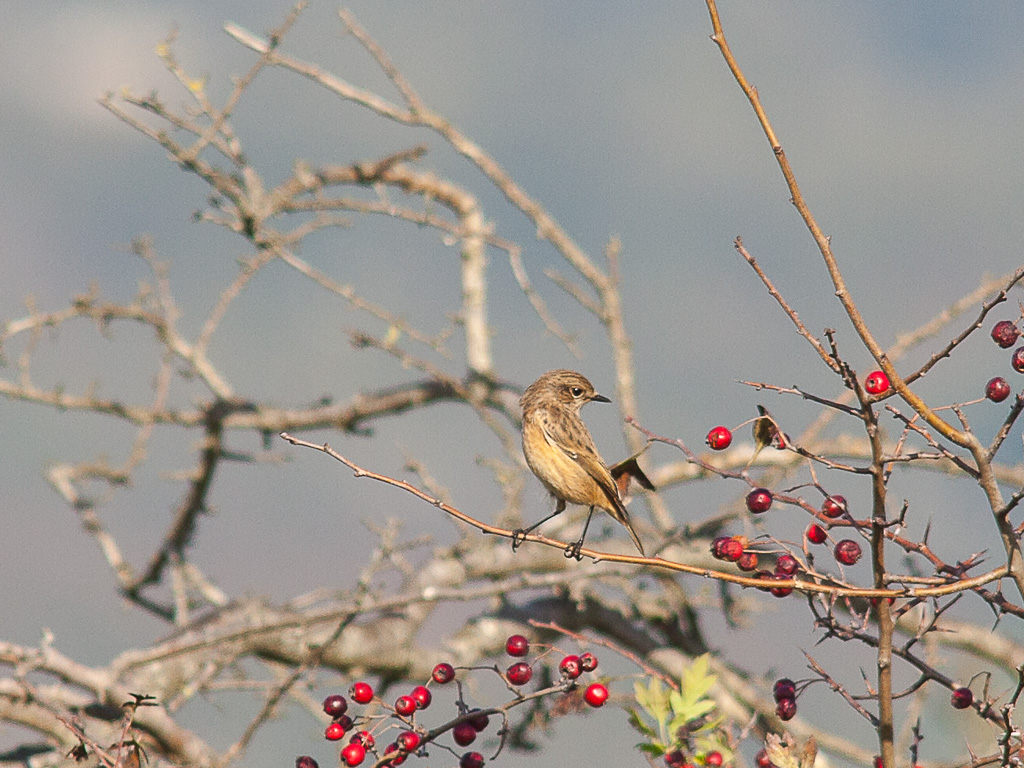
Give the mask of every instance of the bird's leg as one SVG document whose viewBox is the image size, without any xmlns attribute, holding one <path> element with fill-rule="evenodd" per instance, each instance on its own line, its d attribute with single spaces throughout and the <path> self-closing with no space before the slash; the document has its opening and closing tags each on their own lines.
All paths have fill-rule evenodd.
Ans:
<svg viewBox="0 0 1024 768">
<path fill-rule="evenodd" d="M 591 505 L 581 536 L 578 541 L 567 546 L 564 552 L 565 558 L 574 558 L 578 561 L 582 561 L 582 556 L 581 551 L 590 522 L 595 508 Z"/>
<path fill-rule="evenodd" d="M 526 536 L 541 525 L 559 514 L 566 509 L 566 501 L 558 498 L 555 510 L 549 515 L 538 522 L 524 529 L 522 528 L 513 530 L 512 535 L 512 548 L 514 552 L 525 540 Z"/>
</svg>

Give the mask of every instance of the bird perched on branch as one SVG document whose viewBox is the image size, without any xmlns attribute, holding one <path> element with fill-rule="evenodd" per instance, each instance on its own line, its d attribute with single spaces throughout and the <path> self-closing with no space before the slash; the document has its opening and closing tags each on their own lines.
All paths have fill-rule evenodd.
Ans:
<svg viewBox="0 0 1024 768">
<path fill-rule="evenodd" d="M 517 548 L 526 535 L 548 520 L 564 511 L 568 502 L 588 506 L 589 513 L 580 539 L 566 548 L 565 556 L 581 559 L 580 551 L 595 508 L 603 509 L 626 528 L 642 556 L 644 550 L 622 501 L 630 477 L 634 478 L 644 487 L 654 491 L 654 487 L 640 469 L 634 456 L 610 468 L 603 462 L 579 413 L 582 406 L 591 401 L 610 402 L 608 398 L 597 393 L 589 380 L 579 373 L 568 370 L 554 370 L 546 373 L 528 387 L 520 401 L 523 412 L 522 445 L 528 466 L 557 501 L 552 514 L 528 528 L 517 530 L 513 537 L 513 548 Z"/>
</svg>

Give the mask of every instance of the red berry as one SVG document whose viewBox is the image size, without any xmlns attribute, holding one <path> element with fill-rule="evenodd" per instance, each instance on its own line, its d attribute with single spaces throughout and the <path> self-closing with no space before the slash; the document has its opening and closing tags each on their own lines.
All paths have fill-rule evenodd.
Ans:
<svg viewBox="0 0 1024 768">
<path fill-rule="evenodd" d="M 1020 333 L 1013 322 L 1005 320 L 995 324 L 991 332 L 992 339 L 1002 348 L 1008 348 L 1014 344 L 1020 335 Z"/>
<path fill-rule="evenodd" d="M 529 650 L 529 642 L 523 635 L 511 635 L 506 642 L 506 651 L 508 655 L 515 657 L 521 657 L 526 655 Z"/>
<path fill-rule="evenodd" d="M 459 768 L 481 768 L 485 763 L 483 756 L 477 752 L 467 752 L 460 758 Z"/>
<path fill-rule="evenodd" d="M 412 731 L 406 730 L 399 734 L 396 740 L 400 748 L 410 753 L 414 752 L 419 746 L 421 742 L 420 736 L 416 733 Z"/>
<path fill-rule="evenodd" d="M 393 742 L 384 750 L 385 757 L 386 755 L 394 754 L 385 765 L 390 766 L 400 766 L 406 761 L 407 757 L 405 754 L 400 753 L 398 744 Z"/>
<path fill-rule="evenodd" d="M 296 759 L 295 764 L 296 768 L 319 768 L 317 761 L 309 756 L 301 756 Z"/>
<path fill-rule="evenodd" d="M 886 392 L 890 387 L 890 382 L 886 374 L 882 371 L 873 371 L 866 379 L 864 385 L 865 389 L 869 394 L 876 395 Z"/>
<path fill-rule="evenodd" d="M 994 402 L 1002 402 L 1010 395 L 1011 389 L 1007 381 L 1001 377 L 995 377 L 986 384 L 985 396 L 990 400 Z"/>
<path fill-rule="evenodd" d="M 704 764 L 713 768 L 719 768 L 723 763 L 723 758 L 720 752 L 714 751 L 705 755 L 704 760 Z"/>
<path fill-rule="evenodd" d="M 771 507 L 773 499 L 771 492 L 764 488 L 756 488 L 746 495 L 746 506 L 751 513 L 758 514 L 765 512 Z"/>
<path fill-rule="evenodd" d="M 771 762 L 765 749 L 761 749 L 755 756 L 755 765 L 759 768 L 775 768 L 775 764 Z"/>
<path fill-rule="evenodd" d="M 1011 361 L 1011 365 L 1016 372 L 1024 373 L 1024 347 L 1020 347 L 1014 351 Z"/>
<path fill-rule="evenodd" d="M 837 561 L 845 565 L 853 565 L 860 559 L 862 552 L 861 547 L 858 542 L 850 539 L 844 539 L 837 544 L 834 551 L 835 557 Z"/>
<path fill-rule="evenodd" d="M 417 708 L 415 700 L 409 696 L 400 696 L 396 701 L 395 706 L 395 710 L 399 715 L 406 716 L 412 715 Z"/>
<path fill-rule="evenodd" d="M 674 751 L 667 753 L 664 758 L 667 768 L 682 768 L 685 764 L 685 757 L 682 752 L 678 750 L 674 750 Z"/>
<path fill-rule="evenodd" d="M 730 541 L 732 537 L 726 536 L 720 536 L 715 538 L 714 538 L 711 544 L 711 552 L 713 557 L 717 559 L 724 559 L 723 554 L 723 548 L 726 542 Z"/>
<path fill-rule="evenodd" d="M 374 692 L 371 686 L 364 682 L 355 682 L 350 689 L 350 695 L 355 702 L 361 704 L 368 704 L 373 698 Z"/>
<path fill-rule="evenodd" d="M 510 683 L 517 686 L 523 685 L 529 682 L 532 676 L 532 669 L 526 662 L 519 662 L 510 666 L 507 671 L 507 677 Z"/>
<path fill-rule="evenodd" d="M 596 656 L 590 652 L 586 652 L 580 656 L 580 663 L 583 670 L 588 672 L 593 671 L 598 667 L 598 660 Z"/>
<path fill-rule="evenodd" d="M 788 586 L 776 586 L 769 589 L 771 594 L 776 597 L 785 597 L 792 593 L 794 587 Z M 789 577 L 775 573 L 771 578 L 778 581 L 784 581 L 789 580 Z"/>
<path fill-rule="evenodd" d="M 874 768 L 884 768 L 884 763 L 881 756 L 875 756 L 873 764 L 874 764 Z"/>
<path fill-rule="evenodd" d="M 968 688 L 964 687 L 953 689 L 951 700 L 952 706 L 958 709 L 965 709 L 971 706 L 974 700 L 972 691 Z"/>
<path fill-rule="evenodd" d="M 775 573 L 785 576 L 791 576 L 797 572 L 799 568 L 798 561 L 792 555 L 784 554 L 777 559 L 775 565 Z"/>
<path fill-rule="evenodd" d="M 417 709 L 426 709 L 430 704 L 432 699 L 432 695 L 430 691 L 427 687 L 421 685 L 415 687 L 409 695 L 414 701 Z"/>
<path fill-rule="evenodd" d="M 773 690 L 773 695 L 776 702 L 786 699 L 795 699 L 796 695 L 795 682 L 788 678 L 781 678 L 774 683 Z"/>
<path fill-rule="evenodd" d="M 596 708 L 602 706 L 607 700 L 609 696 L 608 690 L 603 684 L 597 683 L 593 683 L 587 687 L 584 694 L 584 698 L 589 705 Z"/>
<path fill-rule="evenodd" d="M 387 745 L 387 749 L 384 752 L 384 756 L 393 755 L 395 756 L 383 764 L 389 766 L 400 765 L 405 762 L 409 755 L 404 755 L 398 751 L 398 745 L 393 741 Z"/>
<path fill-rule="evenodd" d="M 363 730 L 353 735 L 350 741 L 353 743 L 360 743 L 367 749 L 372 749 L 375 745 L 375 738 L 369 731 Z"/>
<path fill-rule="evenodd" d="M 345 728 L 339 722 L 332 722 L 327 727 L 324 734 L 326 739 L 333 741 L 339 740 L 345 736 Z"/>
<path fill-rule="evenodd" d="M 740 570 L 748 572 L 754 571 L 757 567 L 758 563 L 758 552 L 752 551 L 745 551 L 737 562 L 737 566 Z"/>
<path fill-rule="evenodd" d="M 477 735 L 477 731 L 469 721 L 463 721 L 455 726 L 452 730 L 453 738 L 458 745 L 463 746 L 467 746 L 473 742 Z"/>
<path fill-rule="evenodd" d="M 723 426 L 717 426 L 708 432 L 706 442 L 709 447 L 714 450 L 724 450 L 730 446 L 732 439 L 732 434 L 730 430 Z"/>
<path fill-rule="evenodd" d="M 777 703 L 776 712 L 777 716 L 783 721 L 787 721 L 791 719 L 796 715 L 797 707 L 795 699 L 782 699 Z"/>
<path fill-rule="evenodd" d="M 845 497 L 841 495 L 831 495 L 825 499 L 821 510 L 823 515 L 831 519 L 836 519 L 841 517 L 847 509 L 847 503 Z"/>
<path fill-rule="evenodd" d="M 365 748 L 361 744 L 355 743 L 349 743 L 341 752 L 341 757 L 347 766 L 357 766 L 361 764 L 365 758 L 366 752 Z"/>
<path fill-rule="evenodd" d="M 559 667 L 561 674 L 570 679 L 575 679 L 579 677 L 582 672 L 579 656 L 571 654 L 564 657 L 561 661 Z"/>
<path fill-rule="evenodd" d="M 469 721 L 470 723 L 478 733 L 484 731 L 487 727 L 489 723 L 489 716 L 480 710 L 476 709 L 469 712 L 473 716 Z"/>
<path fill-rule="evenodd" d="M 744 543 L 736 538 L 731 538 L 723 544 L 721 548 L 721 559 L 730 562 L 736 562 L 742 558 L 744 551 Z"/>
<path fill-rule="evenodd" d="M 443 662 L 436 665 L 432 672 L 432 677 L 434 681 L 440 684 L 446 684 L 455 678 L 455 671 L 452 665 L 445 662 Z"/>
<path fill-rule="evenodd" d="M 827 538 L 827 532 L 819 525 L 815 524 L 811 524 L 807 529 L 805 533 L 806 538 L 812 543 L 816 544 L 820 544 L 825 542 Z"/>
<path fill-rule="evenodd" d="M 325 698 L 323 702 L 323 709 L 325 713 L 333 718 L 344 714 L 347 710 L 347 701 L 342 695 L 334 694 Z"/>
</svg>

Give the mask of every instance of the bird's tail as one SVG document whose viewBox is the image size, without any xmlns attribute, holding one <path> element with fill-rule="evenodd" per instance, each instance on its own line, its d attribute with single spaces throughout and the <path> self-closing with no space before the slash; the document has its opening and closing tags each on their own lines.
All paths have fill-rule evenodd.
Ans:
<svg viewBox="0 0 1024 768">
<path fill-rule="evenodd" d="M 638 536 L 633 527 L 628 513 L 621 501 L 616 500 L 615 506 L 616 508 L 613 514 L 616 520 L 622 524 L 628 532 L 631 537 L 634 544 L 642 556 L 646 556 L 643 546 Z"/>
</svg>

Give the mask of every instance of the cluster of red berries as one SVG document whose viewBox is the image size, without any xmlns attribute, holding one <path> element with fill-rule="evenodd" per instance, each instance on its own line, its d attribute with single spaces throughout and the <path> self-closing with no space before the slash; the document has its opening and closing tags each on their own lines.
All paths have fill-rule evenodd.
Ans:
<svg viewBox="0 0 1024 768">
<path fill-rule="evenodd" d="M 774 683 L 773 690 L 773 696 L 776 702 L 776 713 L 779 718 L 784 721 L 788 721 L 794 717 L 797 711 L 796 699 L 797 693 L 795 684 L 790 678 L 781 678 Z"/>
<path fill-rule="evenodd" d="M 348 714 L 348 700 L 340 694 L 331 694 L 323 700 L 323 711 L 333 719 L 325 731 L 325 738 L 331 741 L 341 740 L 355 727 L 356 721 Z M 364 761 L 368 752 L 376 753 L 376 742 L 374 734 L 367 730 L 359 730 L 351 736 L 349 743 L 342 749 L 340 757 L 346 766 L 358 766 Z M 384 755 L 395 755 L 387 762 L 388 766 L 398 766 L 405 762 L 407 756 L 416 752 L 422 741 L 421 735 L 415 730 L 409 729 L 400 732 L 394 742 L 384 749 Z M 424 709 L 430 705 L 432 698 L 431 690 L 421 685 L 414 688 L 408 695 L 400 696 L 392 709 L 396 715 L 406 718 L 419 709 Z M 351 686 L 349 694 L 353 702 L 363 705 L 374 700 L 374 692 L 371 686 L 364 682 L 357 682 Z M 478 764 L 471 761 L 465 764 L 464 768 L 478 768 L 483 765 L 482 759 Z"/>
<path fill-rule="evenodd" d="M 1019 330 L 1013 322 L 1006 320 L 995 323 L 990 335 L 997 345 L 1004 349 L 1013 346 L 1021 335 Z M 1011 387 L 1005 378 L 997 376 L 991 379 L 986 386 L 985 397 L 994 402 L 1002 402 L 1011 394 Z M 1020 373 L 1024 373 L 1024 345 L 1015 350 L 1011 359 L 1011 365 L 1014 370 Z"/>
<path fill-rule="evenodd" d="M 746 548 L 747 540 L 744 536 L 720 536 L 713 540 L 711 546 L 712 556 L 723 561 L 735 562 L 742 571 L 756 571 L 755 576 L 765 581 L 785 581 L 791 579 L 799 569 L 799 562 L 791 555 L 785 553 L 776 559 L 774 571 L 756 570 L 760 556 L 757 551 Z M 784 597 L 792 592 L 792 587 L 773 587 L 767 585 L 763 588 L 778 597 Z"/>
<path fill-rule="evenodd" d="M 367 683 L 360 681 L 350 686 L 349 699 L 339 694 L 328 695 L 323 702 L 323 710 L 332 719 L 325 731 L 325 739 L 339 741 L 355 730 L 340 756 L 345 766 L 359 766 L 371 752 L 380 760 L 372 730 L 356 730 L 358 721 L 369 722 L 369 718 L 352 717 L 348 714 L 349 700 L 363 706 L 375 700 L 374 689 Z M 406 726 L 384 750 L 382 766 L 395 767 L 402 765 L 410 755 L 415 755 L 424 744 L 424 730 L 416 726 L 412 719 L 417 711 L 428 709 L 432 701 L 432 693 L 426 685 L 417 685 L 407 694 L 399 696 L 391 706 L 376 698 L 379 705 L 388 710 Z M 461 747 L 469 746 L 489 725 L 489 713 L 478 709 L 470 710 L 460 703 L 460 719 L 451 727 L 452 739 Z M 598 667 L 598 660 L 594 654 L 587 652 L 580 655 L 570 654 L 563 657 L 559 665 L 560 674 L 564 682 L 570 685 L 585 672 L 592 672 Z M 507 668 L 504 678 L 510 684 L 517 687 L 527 684 L 532 676 L 532 666 L 524 661 L 518 661 Z M 585 689 L 583 698 L 591 707 L 600 707 L 608 700 L 609 692 L 603 684 L 594 682 Z M 530 651 L 529 641 L 521 635 L 511 635 L 506 642 L 506 652 L 512 657 L 525 657 Z M 431 681 L 443 686 L 456 678 L 455 668 L 447 662 L 440 662 L 432 669 Z M 459 768 L 482 768 L 485 758 L 478 752 L 466 752 L 460 759 Z M 316 762 L 304 755 L 297 764 L 297 768 L 316 768 Z"/>
<path fill-rule="evenodd" d="M 559 663 L 559 671 L 562 678 L 567 681 L 573 681 L 580 677 L 583 672 L 593 672 L 598 666 L 597 657 L 588 651 L 580 655 L 572 654 L 564 656 Z M 511 664 L 506 671 L 506 680 L 516 687 L 526 684 L 532 678 L 532 667 L 527 663 L 522 661 Z M 602 683 L 592 683 L 584 690 L 584 700 L 592 707 L 600 707 L 608 700 L 609 692 Z M 530 652 L 530 643 L 523 635 L 511 635 L 506 642 L 506 654 L 515 657 L 524 657 Z"/>
<path fill-rule="evenodd" d="M 680 750 L 674 750 L 664 755 L 664 761 L 667 768 L 697 768 L 694 764 L 689 762 L 685 754 Z M 723 765 L 724 758 L 719 751 L 711 751 L 703 755 L 702 764 L 711 768 L 718 768 Z"/>
</svg>

